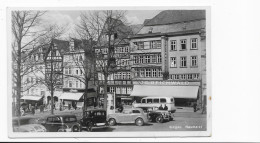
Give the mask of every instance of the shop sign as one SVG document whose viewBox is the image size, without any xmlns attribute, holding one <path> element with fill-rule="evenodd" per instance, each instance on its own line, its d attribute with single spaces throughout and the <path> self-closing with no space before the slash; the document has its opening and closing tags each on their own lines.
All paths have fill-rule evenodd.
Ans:
<svg viewBox="0 0 260 143">
<path fill-rule="evenodd" d="M 188 81 L 182 81 L 184 82 L 180 81 L 137 81 L 133 84 L 146 85 L 183 85 L 181 86 L 185 85 L 184 86 L 190 85 L 190 82 Z"/>
</svg>

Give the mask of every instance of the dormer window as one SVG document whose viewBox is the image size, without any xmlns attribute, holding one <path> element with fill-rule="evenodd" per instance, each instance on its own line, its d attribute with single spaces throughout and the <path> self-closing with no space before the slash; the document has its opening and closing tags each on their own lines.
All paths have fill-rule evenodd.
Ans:
<svg viewBox="0 0 260 143">
<path fill-rule="evenodd" d="M 148 33 L 152 33 L 153 29 L 154 28 L 150 27 Z"/>
</svg>

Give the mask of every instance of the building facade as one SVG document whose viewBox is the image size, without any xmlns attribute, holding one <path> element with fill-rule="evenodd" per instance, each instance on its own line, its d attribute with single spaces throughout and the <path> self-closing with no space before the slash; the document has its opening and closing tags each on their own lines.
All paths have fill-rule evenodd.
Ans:
<svg viewBox="0 0 260 143">
<path fill-rule="evenodd" d="M 206 87 L 206 78 L 205 74 L 206 68 L 206 45 L 205 28 L 206 22 L 205 15 L 205 11 L 201 10 L 166 10 L 168 11 L 163 11 L 153 18 L 145 22 L 143 28 L 135 35 L 131 36 L 131 48 L 132 68 L 134 87 L 134 92 L 132 96 L 135 96 L 135 86 L 171 86 L 173 95 L 168 95 L 175 97 L 175 104 L 181 106 L 190 106 L 192 103 L 197 101 L 201 106 L 202 102 L 202 94 Z M 188 90 L 196 93 L 186 93 L 186 95 L 181 95 L 183 92 L 179 90 Z M 160 95 L 156 96 L 164 96 L 162 90 Z M 174 95 L 175 93 L 179 95 Z"/>
</svg>

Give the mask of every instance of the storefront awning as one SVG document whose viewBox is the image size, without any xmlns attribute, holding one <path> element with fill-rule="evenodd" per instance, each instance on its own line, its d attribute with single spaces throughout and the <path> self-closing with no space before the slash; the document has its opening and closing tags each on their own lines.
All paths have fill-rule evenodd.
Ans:
<svg viewBox="0 0 260 143">
<path fill-rule="evenodd" d="M 59 99 L 68 100 L 79 100 L 83 95 L 82 91 L 81 93 L 66 92 L 64 92 L 59 98 Z"/>
<path fill-rule="evenodd" d="M 59 98 L 59 99 L 68 100 L 78 100 L 85 94 L 82 92 L 64 92 Z M 96 97 L 97 96 L 96 92 L 89 92 L 91 93 L 87 93 L 87 98 Z"/>
<path fill-rule="evenodd" d="M 197 86 L 162 86 L 144 85 L 134 85 L 133 91 L 131 95 L 129 96 L 140 96 L 144 97 L 148 96 L 155 97 L 166 97 L 183 98 L 197 98 L 197 95 L 199 87 Z"/>
<path fill-rule="evenodd" d="M 41 96 L 36 96 L 30 95 L 26 95 L 24 96 L 20 99 L 27 100 L 31 100 L 38 101 L 43 97 Z"/>
</svg>

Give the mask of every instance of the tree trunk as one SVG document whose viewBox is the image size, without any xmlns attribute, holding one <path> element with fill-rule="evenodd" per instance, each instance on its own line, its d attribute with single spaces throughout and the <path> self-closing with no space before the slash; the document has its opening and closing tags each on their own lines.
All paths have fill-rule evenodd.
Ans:
<svg viewBox="0 0 260 143">
<path fill-rule="evenodd" d="M 16 82 L 17 90 L 17 97 L 16 101 L 17 99 L 17 104 L 16 108 L 18 111 L 17 110 L 18 122 L 18 126 L 20 126 L 20 121 L 19 119 L 21 115 L 20 109 L 21 107 L 20 103 L 21 95 L 21 79 L 22 81 L 21 72 L 21 67 L 22 69 L 21 64 L 21 41 L 20 39 L 17 43 L 18 45 L 17 62 L 17 74 L 16 72 L 17 76 L 16 74 L 17 78 L 17 84 Z"/>
<path fill-rule="evenodd" d="M 108 103 L 107 98 L 107 80 L 108 82 L 107 78 L 108 78 L 107 74 L 104 74 L 104 81 L 105 79 L 104 84 L 104 109 L 107 110 L 107 101 Z"/>
<path fill-rule="evenodd" d="M 53 116 L 54 112 L 53 105 L 54 107 L 53 98 L 53 91 L 54 93 L 53 89 L 54 91 L 53 85 L 54 87 L 53 82 L 53 60 L 52 56 L 53 58 L 53 54 L 51 51 L 51 72 L 50 76 L 51 88 L 51 113 Z"/>
<path fill-rule="evenodd" d="M 84 95 L 84 105 L 83 112 L 84 114 L 86 110 L 87 112 L 87 101 L 88 87 L 88 80 L 85 80 L 85 84 Z M 85 73 L 85 79 L 87 75 Z"/>
</svg>

